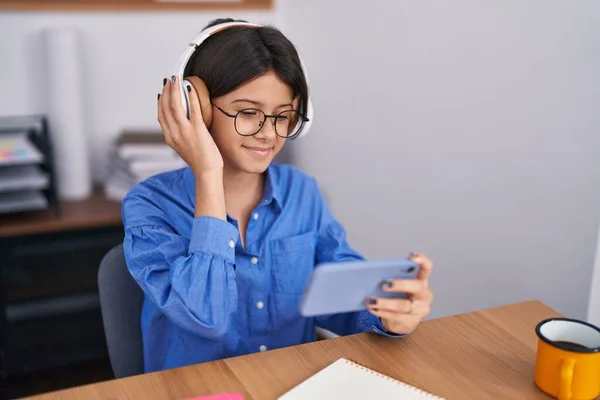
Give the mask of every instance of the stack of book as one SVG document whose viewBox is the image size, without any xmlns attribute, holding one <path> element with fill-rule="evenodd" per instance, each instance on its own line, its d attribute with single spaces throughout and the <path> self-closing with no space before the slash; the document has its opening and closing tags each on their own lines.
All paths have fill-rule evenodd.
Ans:
<svg viewBox="0 0 600 400">
<path fill-rule="evenodd" d="M 155 175 L 165 172 L 185 167 L 185 163 L 170 146 L 165 143 L 162 132 L 147 132 L 125 131 L 118 137 L 114 146 L 110 152 L 108 176 L 104 188 L 106 197 L 113 200 L 121 201 L 133 185 Z"/>
</svg>

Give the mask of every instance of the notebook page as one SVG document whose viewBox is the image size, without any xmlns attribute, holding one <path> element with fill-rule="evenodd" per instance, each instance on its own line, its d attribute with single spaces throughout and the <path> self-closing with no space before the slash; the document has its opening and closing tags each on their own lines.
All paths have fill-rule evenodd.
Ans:
<svg viewBox="0 0 600 400">
<path fill-rule="evenodd" d="M 279 400 L 309 400 L 332 399 L 361 400 L 378 398 L 383 399 L 391 398 L 405 400 L 429 400 L 441 398 L 428 393 L 365 368 L 346 359 L 341 358 L 335 362 L 306 380 L 279 398 Z"/>
</svg>

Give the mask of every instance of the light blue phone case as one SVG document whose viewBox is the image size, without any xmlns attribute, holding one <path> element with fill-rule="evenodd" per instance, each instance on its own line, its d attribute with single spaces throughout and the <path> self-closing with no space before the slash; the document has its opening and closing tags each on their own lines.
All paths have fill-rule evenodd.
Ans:
<svg viewBox="0 0 600 400">
<path fill-rule="evenodd" d="M 300 312 L 303 316 L 307 317 L 356 311 L 366 309 L 365 301 L 370 297 L 403 298 L 406 294 L 385 292 L 381 288 L 381 284 L 388 279 L 415 279 L 419 266 L 406 258 L 394 259 L 339 262 L 319 264 L 315 269 L 303 297 L 300 307 Z"/>
</svg>

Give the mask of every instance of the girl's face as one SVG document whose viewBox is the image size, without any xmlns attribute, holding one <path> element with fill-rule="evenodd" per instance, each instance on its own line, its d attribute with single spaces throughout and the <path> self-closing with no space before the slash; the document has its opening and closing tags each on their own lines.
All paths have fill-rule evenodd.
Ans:
<svg viewBox="0 0 600 400">
<path fill-rule="evenodd" d="M 276 134 L 273 118 L 267 118 L 259 132 L 252 136 L 243 136 L 237 133 L 234 123 L 234 119 L 226 115 L 213 106 L 213 119 L 210 131 L 215 142 L 221 153 L 226 168 L 240 172 L 251 173 L 263 173 L 283 146 L 285 139 Z M 297 104 L 292 97 L 293 93 L 291 87 L 285 83 L 273 72 L 269 72 L 245 84 L 225 95 L 212 99 L 212 103 L 230 115 L 235 115 L 241 110 L 251 108 L 262 110 L 266 115 L 275 115 L 285 110 L 295 109 Z M 252 121 L 260 120 L 255 113 L 250 112 L 238 116 L 237 125 L 240 132 L 249 127 L 260 128 L 259 124 L 251 124 Z"/>
</svg>

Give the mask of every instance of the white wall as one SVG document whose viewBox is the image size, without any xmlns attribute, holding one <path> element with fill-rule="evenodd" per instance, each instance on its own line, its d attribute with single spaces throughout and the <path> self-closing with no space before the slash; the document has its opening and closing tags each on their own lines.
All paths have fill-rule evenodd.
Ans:
<svg viewBox="0 0 600 400">
<path fill-rule="evenodd" d="M 432 317 L 537 298 L 571 317 L 586 318 L 600 213 L 600 131 L 600 78 L 600 3 L 592 0 L 573 2 L 539 0 L 483 2 L 476 0 L 453 1 L 377 0 L 362 2 L 305 0 L 285 3 L 288 33 L 302 51 L 310 72 L 316 115 L 313 134 L 295 145 L 300 148 L 299 163 L 320 179 L 339 218 L 346 224 L 352 244 L 370 257 L 392 257 L 414 250 L 428 251 L 436 263 L 432 284 L 437 296 Z"/>
<path fill-rule="evenodd" d="M 160 128 L 156 120 L 156 97 L 162 87 L 162 79 L 170 74 L 173 66 L 189 41 L 212 19 L 227 16 L 261 22 L 278 23 L 277 10 L 272 12 L 218 13 L 201 13 L 197 12 L 177 13 L 0 13 L 0 115 L 21 114 L 44 112 L 43 95 L 43 70 L 40 33 L 43 28 L 51 26 L 73 25 L 81 29 L 85 46 L 84 57 L 87 78 L 85 95 L 88 106 L 89 141 L 94 178 L 100 180 L 105 176 L 106 153 L 109 146 L 122 128 Z"/>
</svg>

